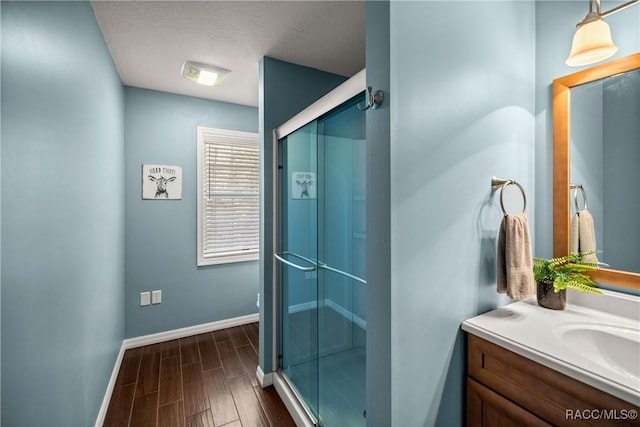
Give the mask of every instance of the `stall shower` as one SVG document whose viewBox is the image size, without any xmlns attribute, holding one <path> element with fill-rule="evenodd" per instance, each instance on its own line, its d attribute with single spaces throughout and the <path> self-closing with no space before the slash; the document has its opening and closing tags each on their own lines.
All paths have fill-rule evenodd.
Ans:
<svg viewBox="0 0 640 427">
<path fill-rule="evenodd" d="M 365 402 L 366 312 L 366 150 L 364 101 L 364 70 L 323 98 L 333 100 L 328 111 L 326 106 L 311 114 L 312 107 L 277 129 L 274 136 L 277 140 L 275 201 L 277 226 L 274 253 L 278 298 L 278 356 L 279 374 L 303 406 L 312 423 L 330 427 L 364 426 L 366 414 Z"/>
</svg>

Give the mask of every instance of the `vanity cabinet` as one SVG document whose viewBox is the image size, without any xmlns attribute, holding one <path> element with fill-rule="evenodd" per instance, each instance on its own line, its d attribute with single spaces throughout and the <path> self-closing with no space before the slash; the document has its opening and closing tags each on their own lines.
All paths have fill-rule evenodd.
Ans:
<svg viewBox="0 0 640 427">
<path fill-rule="evenodd" d="M 640 426 L 640 420 L 629 415 L 632 410 L 639 411 L 639 407 L 601 391 L 476 336 L 468 333 L 467 386 L 467 427 L 548 426 Z"/>
</svg>

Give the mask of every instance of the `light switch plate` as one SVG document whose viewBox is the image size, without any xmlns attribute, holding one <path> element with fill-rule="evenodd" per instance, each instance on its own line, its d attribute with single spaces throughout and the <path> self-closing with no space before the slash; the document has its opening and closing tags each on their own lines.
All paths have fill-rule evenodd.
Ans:
<svg viewBox="0 0 640 427">
<path fill-rule="evenodd" d="M 154 304 L 160 304 L 162 301 L 162 291 L 160 290 L 155 290 L 153 291 L 152 292 L 152 296 L 151 303 Z"/>
<path fill-rule="evenodd" d="M 140 295 L 140 306 L 146 306 L 150 305 L 150 292 L 141 292 Z"/>
</svg>

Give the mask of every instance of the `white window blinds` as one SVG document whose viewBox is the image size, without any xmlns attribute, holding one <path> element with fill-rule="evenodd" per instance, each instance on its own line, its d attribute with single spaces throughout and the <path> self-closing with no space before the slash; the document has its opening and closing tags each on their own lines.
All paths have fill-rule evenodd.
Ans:
<svg viewBox="0 0 640 427">
<path fill-rule="evenodd" d="M 259 238 L 259 156 L 258 135 L 254 133 L 198 127 L 198 217 L 198 265 L 203 265 L 254 260 L 258 260 Z"/>
</svg>

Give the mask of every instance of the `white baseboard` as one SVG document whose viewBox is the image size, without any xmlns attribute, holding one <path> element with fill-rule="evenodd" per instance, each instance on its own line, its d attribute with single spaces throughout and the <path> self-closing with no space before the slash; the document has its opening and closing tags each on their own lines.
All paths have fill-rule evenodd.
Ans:
<svg viewBox="0 0 640 427">
<path fill-rule="evenodd" d="M 123 340 L 121 347 L 116 360 L 114 366 L 98 415 L 96 422 L 96 427 L 102 427 L 104 423 L 109 403 L 111 399 L 117 377 L 123 358 L 125 350 L 190 336 L 214 331 L 256 322 L 259 320 L 259 313 L 247 315 L 183 328 L 127 339 Z M 267 380 L 266 377 L 273 374 L 265 374 L 265 381 L 272 381 L 272 376 Z"/>
<path fill-rule="evenodd" d="M 315 300 L 307 302 L 291 305 L 288 308 L 288 313 L 291 314 L 306 311 L 312 310 L 323 306 L 323 301 L 318 301 Z"/>
<path fill-rule="evenodd" d="M 366 320 L 362 319 L 334 301 L 330 299 L 323 299 L 325 300 L 313 301 L 296 304 L 289 306 L 288 311 L 289 314 L 311 310 L 323 307 L 329 307 L 348 320 L 351 321 L 364 330 L 366 330 Z"/>
<path fill-rule="evenodd" d="M 252 323 L 259 321 L 259 313 L 252 314 L 198 325 L 142 336 L 133 338 L 125 339 L 123 344 L 125 349 L 129 349 L 158 343 L 171 340 L 190 336 L 214 331 Z"/>
<path fill-rule="evenodd" d="M 342 306 L 330 299 L 324 299 L 324 306 L 329 307 L 348 320 L 351 321 L 361 328 L 361 329 L 366 330 L 366 324 L 367 324 L 365 320 L 357 316 Z"/>
<path fill-rule="evenodd" d="M 260 386 L 263 388 L 267 387 L 273 384 L 273 378 L 274 374 L 273 373 L 269 373 L 265 374 L 262 370 L 258 364 L 256 372 L 256 377 Z"/>
<path fill-rule="evenodd" d="M 107 387 L 97 418 L 95 426 L 98 427 L 102 427 L 105 421 L 106 416 L 108 408 L 113 392 L 119 371 L 123 358 L 125 352 L 124 343 L 121 346 L 115 362 L 113 370 L 109 381 Z"/>
</svg>

